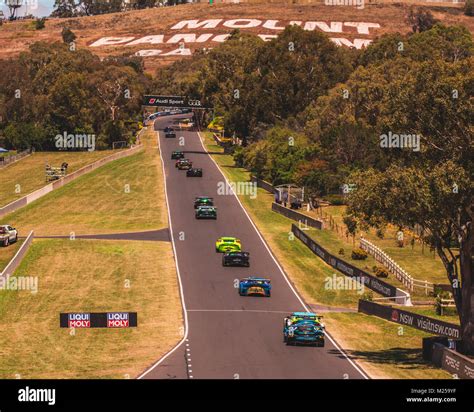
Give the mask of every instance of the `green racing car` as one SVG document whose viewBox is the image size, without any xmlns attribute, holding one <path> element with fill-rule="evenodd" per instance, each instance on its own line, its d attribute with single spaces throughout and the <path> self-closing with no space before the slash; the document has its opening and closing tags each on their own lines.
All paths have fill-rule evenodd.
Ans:
<svg viewBox="0 0 474 412">
<path fill-rule="evenodd" d="M 195 211 L 195 218 L 198 219 L 217 219 L 217 208 L 213 206 L 198 206 L 196 210 Z"/>
<path fill-rule="evenodd" d="M 228 252 L 241 251 L 242 249 L 240 240 L 234 237 L 222 237 L 217 240 L 215 244 L 216 252 L 219 253 Z"/>
</svg>

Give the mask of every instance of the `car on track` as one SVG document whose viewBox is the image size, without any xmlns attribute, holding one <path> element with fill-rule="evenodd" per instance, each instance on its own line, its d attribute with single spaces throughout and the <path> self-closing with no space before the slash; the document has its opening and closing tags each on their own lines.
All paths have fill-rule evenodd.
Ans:
<svg viewBox="0 0 474 412">
<path fill-rule="evenodd" d="M 1 244 L 6 247 L 7 246 L 12 243 L 16 242 L 18 239 L 18 231 L 13 227 L 9 225 L 0 225 L 0 244 Z"/>
<path fill-rule="evenodd" d="M 216 252 L 221 253 L 223 253 L 233 251 L 241 251 L 241 244 L 240 240 L 234 237 L 221 237 L 216 241 L 215 246 Z"/>
<path fill-rule="evenodd" d="M 213 198 L 212 197 L 204 196 L 198 196 L 200 197 L 196 197 L 194 201 L 194 207 L 195 209 L 200 206 L 214 206 Z"/>
<path fill-rule="evenodd" d="M 227 252 L 223 254 L 222 261 L 222 265 L 225 266 L 241 266 L 247 267 L 251 266 L 249 260 L 250 256 L 249 252 L 235 251 L 230 251 L 232 252 Z"/>
<path fill-rule="evenodd" d="M 239 295 L 244 296 L 258 296 L 271 297 L 271 282 L 269 279 L 251 276 L 247 278 L 241 279 L 239 282 Z"/>
<path fill-rule="evenodd" d="M 283 335 L 284 341 L 287 345 L 296 344 L 311 345 L 324 347 L 325 343 L 325 327 L 320 318 L 322 317 L 310 312 L 295 312 L 284 318 Z"/>
<path fill-rule="evenodd" d="M 164 131 L 165 135 L 165 138 L 176 138 L 176 134 L 173 128 L 169 127 L 165 127 Z"/>
<path fill-rule="evenodd" d="M 192 162 L 188 159 L 182 158 L 183 159 L 179 159 L 174 166 L 180 170 L 188 170 L 192 168 Z"/>
<path fill-rule="evenodd" d="M 184 152 L 182 151 L 176 150 L 178 151 L 173 151 L 171 154 L 171 159 L 180 159 L 184 158 Z"/>
<path fill-rule="evenodd" d="M 195 211 L 195 218 L 198 219 L 217 219 L 217 208 L 213 206 L 199 206 Z"/>
<path fill-rule="evenodd" d="M 188 177 L 202 177 L 203 175 L 203 173 L 202 168 L 191 168 L 187 170 L 186 175 Z"/>
</svg>

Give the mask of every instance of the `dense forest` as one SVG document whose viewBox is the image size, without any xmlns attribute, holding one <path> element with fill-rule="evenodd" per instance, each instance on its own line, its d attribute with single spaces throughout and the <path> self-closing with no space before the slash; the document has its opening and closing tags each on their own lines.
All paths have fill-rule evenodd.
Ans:
<svg viewBox="0 0 474 412">
<path fill-rule="evenodd" d="M 58 43 L 53 44 L 41 43 L 34 43 L 28 52 L 24 52 L 17 58 L 2 62 L 0 66 L 0 145 L 7 148 L 20 150 L 30 148 L 41 150 L 54 149 L 54 136 L 65 133 L 72 134 L 92 134 L 96 136 L 96 148 L 101 149 L 110 147 L 113 142 L 132 139 L 140 117 L 142 96 L 151 80 L 143 72 L 142 61 L 134 58 L 110 58 L 102 60 L 88 51 L 71 47 L 72 43 Z"/>
</svg>

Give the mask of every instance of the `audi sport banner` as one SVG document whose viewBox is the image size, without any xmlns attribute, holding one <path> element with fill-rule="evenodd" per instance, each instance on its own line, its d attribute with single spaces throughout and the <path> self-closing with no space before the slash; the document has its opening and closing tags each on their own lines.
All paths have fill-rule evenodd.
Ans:
<svg viewBox="0 0 474 412">
<path fill-rule="evenodd" d="M 299 239 L 315 254 L 331 266 L 347 276 L 360 281 L 368 288 L 386 297 L 398 297 L 397 288 L 377 278 L 333 255 L 320 246 L 295 224 L 293 224 L 291 229 L 294 235 Z"/>
<path fill-rule="evenodd" d="M 359 300 L 359 304 L 358 311 L 366 314 L 373 315 L 400 324 L 412 327 L 429 333 L 447 337 L 451 339 L 460 339 L 460 329 L 459 325 L 450 323 L 397 308 L 393 308 L 390 306 L 381 305 L 374 302 Z"/>
<path fill-rule="evenodd" d="M 158 106 L 174 108 L 204 108 L 200 100 L 196 99 L 191 99 L 187 97 L 181 96 L 175 96 L 153 95 L 144 95 L 143 106 Z"/>
<path fill-rule="evenodd" d="M 76 312 L 72 313 L 60 313 L 60 328 L 122 328 L 137 327 L 137 312 L 116 312 L 94 313 L 81 313 Z"/>
</svg>

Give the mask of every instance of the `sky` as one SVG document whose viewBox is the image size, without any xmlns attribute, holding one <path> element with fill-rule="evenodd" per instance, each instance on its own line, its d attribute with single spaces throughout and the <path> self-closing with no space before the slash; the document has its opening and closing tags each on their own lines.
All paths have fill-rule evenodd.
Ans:
<svg viewBox="0 0 474 412">
<path fill-rule="evenodd" d="M 26 14 L 32 14 L 39 17 L 48 16 L 52 12 L 54 4 L 54 0 L 20 0 L 25 5 L 17 10 L 17 16 L 23 16 Z M 0 0 L 0 10 L 2 10 L 6 19 L 9 15 L 9 10 L 7 5 L 10 0 Z"/>
</svg>

